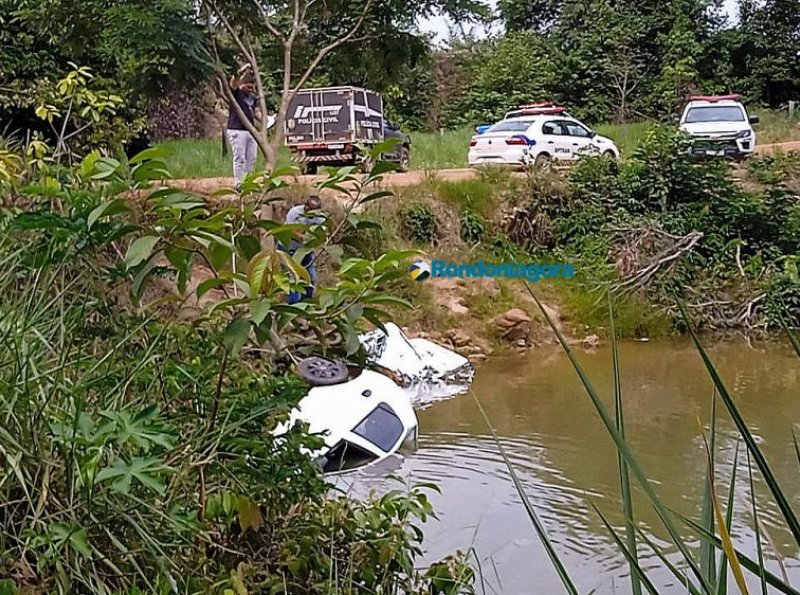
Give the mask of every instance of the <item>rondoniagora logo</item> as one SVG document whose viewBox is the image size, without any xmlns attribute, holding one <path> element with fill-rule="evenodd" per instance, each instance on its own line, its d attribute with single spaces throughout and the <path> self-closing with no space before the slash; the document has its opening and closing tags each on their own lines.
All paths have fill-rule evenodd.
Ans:
<svg viewBox="0 0 800 595">
<path fill-rule="evenodd" d="M 515 279 L 522 279 L 533 282 L 545 279 L 572 279 L 575 273 L 573 265 L 564 263 L 552 263 L 544 264 L 540 263 L 520 264 L 512 261 L 501 263 L 487 263 L 482 260 L 470 264 L 449 262 L 442 260 L 433 260 L 430 265 L 430 277 L 459 278 L 480 278 L 485 277 Z M 426 267 L 421 267 L 422 261 L 417 261 L 412 267 L 411 276 L 420 281 L 428 278 Z M 420 269 L 425 272 L 415 275 Z"/>
</svg>

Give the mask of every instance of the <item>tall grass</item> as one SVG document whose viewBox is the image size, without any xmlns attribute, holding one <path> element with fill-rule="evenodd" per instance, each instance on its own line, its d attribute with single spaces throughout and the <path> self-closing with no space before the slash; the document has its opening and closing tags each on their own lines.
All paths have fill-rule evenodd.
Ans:
<svg viewBox="0 0 800 595">
<path fill-rule="evenodd" d="M 630 566 L 631 572 L 631 593 L 639 595 L 643 587 L 650 593 L 658 593 L 638 559 L 637 535 L 675 577 L 683 592 L 708 595 L 723 595 L 729 592 L 749 593 L 744 571 L 757 577 L 762 593 L 766 594 L 769 586 L 781 593 L 798 594 L 785 578 L 780 578 L 766 570 L 758 509 L 754 492 L 752 461 L 768 487 L 783 517 L 784 524 L 800 548 L 800 534 L 797 516 L 719 374 L 694 331 L 686 311 L 679 302 L 679 308 L 698 352 L 714 385 L 709 438 L 701 431 L 707 454 L 707 472 L 702 480 L 706 489 L 702 523 L 675 513 L 663 505 L 625 436 L 620 379 L 620 364 L 617 353 L 614 312 L 609 296 L 609 309 L 616 416 L 612 418 L 592 383 L 575 357 L 565 339 L 531 288 L 526 284 L 527 290 L 556 336 L 617 449 L 619 460 L 619 476 L 625 525 L 624 536 L 612 527 L 601 510 L 593 504 L 601 520 Z M 757 539 L 757 560 L 753 560 L 736 549 L 731 534 L 734 512 L 734 496 L 739 448 L 738 443 L 727 496 L 727 506 L 724 510 L 716 488 L 714 457 L 717 395 L 726 408 L 746 449 L 752 518 Z M 631 501 L 630 475 L 634 478 L 671 538 L 689 572 L 685 573 L 671 560 L 664 548 L 650 539 L 637 519 Z M 503 455 L 517 489 L 559 575 L 567 587 L 568 570 L 536 521 L 535 511 L 521 488 L 508 459 Z M 677 528 L 676 522 L 681 522 L 702 540 L 699 555 L 690 549 Z M 728 567 L 735 579 L 735 591 L 731 591 L 728 581 Z M 720 551 L 720 566 L 717 574 L 713 550 Z M 502 455 L 502 446 L 492 431 Z"/>
</svg>

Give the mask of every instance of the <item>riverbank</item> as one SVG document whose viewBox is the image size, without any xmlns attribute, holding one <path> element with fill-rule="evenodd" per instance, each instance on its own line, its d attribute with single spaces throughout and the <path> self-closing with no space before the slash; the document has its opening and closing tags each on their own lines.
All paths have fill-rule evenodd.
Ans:
<svg viewBox="0 0 800 595">
<path fill-rule="evenodd" d="M 452 263 L 570 263 L 576 272 L 572 279 L 542 280 L 530 284 L 572 341 L 592 344 L 609 336 L 606 293 L 611 292 L 617 312 L 617 333 L 624 337 L 651 339 L 682 333 L 686 328 L 678 315 L 676 297 L 684 302 L 699 330 L 717 335 L 738 334 L 760 336 L 778 330 L 783 311 L 791 324 L 800 324 L 800 280 L 797 273 L 800 232 L 800 153 L 755 157 L 742 166 L 717 161 L 691 162 L 682 150 L 681 141 L 665 130 L 658 130 L 628 158 L 617 164 L 597 159 L 585 159 L 570 169 L 553 172 L 511 172 L 497 168 L 471 172 L 469 178 L 428 171 L 412 185 L 393 186 L 394 173 L 379 182 L 394 194 L 355 207 L 350 197 L 328 187 L 320 190 L 335 226 L 346 217 L 371 224 L 366 228 L 347 227 L 334 250 L 327 250 L 320 263 L 322 286 L 337 282 L 334 272 L 344 257 L 377 257 L 388 250 L 413 249 L 427 262 L 437 259 Z M 425 333 L 477 359 L 500 350 L 528 350 L 553 339 L 552 335 L 521 279 L 436 279 L 418 283 L 409 278 L 395 282 L 390 289 L 412 303 L 412 310 L 393 309 L 393 319 L 413 333 Z M 212 196 L 219 180 L 179 182 L 186 190 Z M 301 184 L 280 190 L 286 203 L 298 202 L 315 188 Z"/>
</svg>

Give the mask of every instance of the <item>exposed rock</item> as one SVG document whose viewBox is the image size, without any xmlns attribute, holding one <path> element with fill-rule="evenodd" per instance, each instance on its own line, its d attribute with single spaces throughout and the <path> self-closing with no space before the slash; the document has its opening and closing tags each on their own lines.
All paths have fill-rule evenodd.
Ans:
<svg viewBox="0 0 800 595">
<path fill-rule="evenodd" d="M 597 348 L 600 344 L 600 340 L 599 336 L 595 334 L 592 334 L 587 336 L 583 339 L 582 344 L 587 348 Z"/>
<path fill-rule="evenodd" d="M 464 299 L 461 297 L 453 297 L 447 301 L 444 305 L 452 314 L 461 315 L 465 315 L 469 313 L 469 310 L 464 303 Z"/>
<path fill-rule="evenodd" d="M 516 341 L 516 346 L 519 347 L 523 348 L 527 348 L 527 341 L 524 339 L 520 339 Z"/>
<path fill-rule="evenodd" d="M 484 354 L 480 353 L 476 353 L 469 356 L 468 357 L 469 361 L 473 362 L 474 363 L 484 361 L 488 358 L 488 356 Z"/>
<path fill-rule="evenodd" d="M 530 325 L 531 319 L 526 312 L 518 308 L 514 308 L 494 318 L 492 322 L 501 333 L 503 338 L 512 344 L 522 340 L 527 344 L 527 340 L 530 333 Z"/>
<path fill-rule="evenodd" d="M 458 348 L 466 346 L 471 343 L 471 339 L 469 335 L 464 331 L 460 329 L 456 328 L 454 329 L 450 329 L 447 334 L 448 339 L 449 339 L 454 347 Z"/>
</svg>

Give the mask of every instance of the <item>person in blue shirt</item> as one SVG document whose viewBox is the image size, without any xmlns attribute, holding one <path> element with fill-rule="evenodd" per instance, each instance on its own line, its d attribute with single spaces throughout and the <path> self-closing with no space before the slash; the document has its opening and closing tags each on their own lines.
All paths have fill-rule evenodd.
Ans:
<svg viewBox="0 0 800 595">
<path fill-rule="evenodd" d="M 321 212 L 321 198 L 316 195 L 310 195 L 305 202 L 290 209 L 285 220 L 286 224 L 318 225 L 324 223 L 326 219 Z M 315 255 L 312 250 L 303 259 L 301 264 L 308 271 L 310 282 L 303 294 L 299 292 L 291 292 L 288 297 L 288 303 L 293 304 L 305 299 L 309 300 L 313 297 L 314 289 L 317 283 L 317 273 L 315 263 Z M 302 246 L 303 232 L 298 229 L 288 247 L 279 242 L 277 248 L 292 255 Z"/>
</svg>

